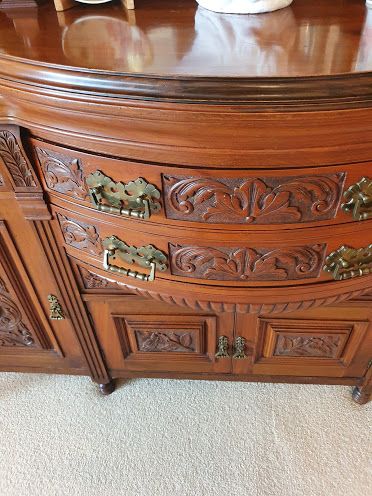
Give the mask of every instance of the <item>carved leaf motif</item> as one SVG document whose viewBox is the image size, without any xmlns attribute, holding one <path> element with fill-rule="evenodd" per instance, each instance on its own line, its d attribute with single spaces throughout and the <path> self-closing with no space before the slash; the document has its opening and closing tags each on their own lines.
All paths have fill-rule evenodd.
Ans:
<svg viewBox="0 0 372 496">
<path fill-rule="evenodd" d="M 337 352 L 339 348 L 341 340 L 340 336 L 327 335 L 321 336 L 297 336 L 279 335 L 274 355 L 295 356 L 311 356 L 318 357 L 333 358 L 337 356 Z"/>
<path fill-rule="evenodd" d="M 95 255 L 100 255 L 102 252 L 102 247 L 99 235 L 95 227 L 75 220 L 70 219 L 62 215 L 58 215 L 59 220 L 64 238 L 66 243 L 67 244 L 79 249 L 85 250 Z"/>
<path fill-rule="evenodd" d="M 15 302 L 11 298 L 10 294 L 8 293 L 4 282 L 0 278 L 0 346 L 34 346 L 34 341 L 31 333 L 22 321 L 22 316 Z"/>
<path fill-rule="evenodd" d="M 79 270 L 83 280 L 84 286 L 87 289 L 106 289 L 110 288 L 115 289 L 121 289 L 120 285 L 105 278 L 93 273 L 89 271 L 83 267 L 80 267 Z"/>
<path fill-rule="evenodd" d="M 37 186 L 35 182 L 29 165 L 22 153 L 17 141 L 17 139 L 11 132 L 2 130 L 4 131 L 0 131 L 0 156 L 3 160 L 12 177 L 14 182 L 17 187 L 35 187 Z"/>
<path fill-rule="evenodd" d="M 83 172 L 78 159 L 74 159 L 55 152 L 45 150 L 40 148 L 35 148 L 44 173 L 45 180 L 49 188 L 50 189 L 83 200 L 87 198 L 88 194 L 84 186 Z"/>
<path fill-rule="evenodd" d="M 289 177 L 285 178 L 267 177 L 263 180 L 258 178 L 238 179 L 185 178 L 177 176 L 164 176 L 164 185 L 167 217 L 177 219 L 185 219 L 193 221 L 204 221 L 224 223 L 230 222 L 241 223 L 269 224 L 299 222 L 308 222 L 316 220 L 330 219 L 335 215 L 342 189 L 345 174 L 333 174 L 335 175 L 304 177 L 299 178 Z"/>
<path fill-rule="evenodd" d="M 165 333 L 160 331 L 156 332 L 136 331 L 136 335 L 139 351 L 146 352 L 190 352 L 195 351 L 192 335 L 189 333 L 169 332 Z"/>
<path fill-rule="evenodd" d="M 230 280 L 290 280 L 317 277 L 321 269 L 325 253 L 325 245 L 319 245 L 282 248 L 271 250 L 267 249 L 237 248 L 216 248 L 192 246 L 183 246 L 169 245 L 172 259 L 172 274 L 205 279 Z"/>
</svg>

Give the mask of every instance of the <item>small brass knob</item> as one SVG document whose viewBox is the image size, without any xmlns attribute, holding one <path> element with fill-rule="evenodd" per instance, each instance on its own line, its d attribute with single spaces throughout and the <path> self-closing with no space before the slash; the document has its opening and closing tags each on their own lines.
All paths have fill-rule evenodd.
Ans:
<svg viewBox="0 0 372 496">
<path fill-rule="evenodd" d="M 246 354 L 245 353 L 245 338 L 241 337 L 242 336 L 237 336 L 234 341 L 234 350 L 233 359 L 243 359 L 248 358 Z"/>
<path fill-rule="evenodd" d="M 50 314 L 49 318 L 52 320 L 61 320 L 65 319 L 65 317 L 61 306 L 56 296 L 52 295 L 48 295 L 48 299 L 50 306 Z"/>
<path fill-rule="evenodd" d="M 220 336 L 218 339 L 217 347 L 217 351 L 215 355 L 216 358 L 226 358 L 230 357 L 229 353 L 229 349 L 228 338 L 225 336 Z"/>
</svg>

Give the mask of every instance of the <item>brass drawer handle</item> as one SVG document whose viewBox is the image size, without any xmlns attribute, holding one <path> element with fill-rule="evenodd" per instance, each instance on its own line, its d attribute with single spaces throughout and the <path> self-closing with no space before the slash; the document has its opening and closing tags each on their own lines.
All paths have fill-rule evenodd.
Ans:
<svg viewBox="0 0 372 496">
<path fill-rule="evenodd" d="M 217 351 L 215 355 L 216 358 L 226 358 L 230 357 L 229 351 L 229 347 L 228 338 L 225 336 L 221 336 L 218 338 Z"/>
<path fill-rule="evenodd" d="M 343 280 L 365 275 L 372 273 L 372 244 L 364 248 L 357 249 L 347 246 L 342 246 L 337 250 L 331 253 L 326 259 L 326 263 L 323 269 L 327 272 L 331 273 L 335 280 Z"/>
<path fill-rule="evenodd" d="M 248 358 L 246 354 L 245 353 L 245 338 L 241 337 L 242 336 L 237 336 L 234 341 L 234 350 L 233 359 L 244 359 Z"/>
<path fill-rule="evenodd" d="M 103 240 L 104 253 L 103 256 L 103 266 L 105 270 L 117 273 L 145 281 L 154 281 L 156 269 L 164 272 L 167 268 L 167 258 L 165 254 L 152 245 L 143 246 L 138 248 L 133 246 L 130 246 L 115 236 L 111 236 Z M 142 273 L 110 264 L 110 258 L 114 259 L 119 258 L 125 262 L 130 264 L 135 263 L 142 267 L 151 269 L 149 274 Z"/>
<path fill-rule="evenodd" d="M 360 181 L 348 188 L 344 193 L 345 202 L 340 206 L 344 211 L 352 214 L 355 220 L 364 220 L 372 218 L 372 180 L 364 176 Z"/>
<path fill-rule="evenodd" d="M 106 176 L 100 171 L 96 171 L 86 178 L 86 182 L 89 187 L 89 193 L 92 203 L 96 209 L 103 212 L 142 219 L 148 219 L 152 213 L 157 212 L 162 208 L 159 202 L 160 192 L 154 185 L 150 184 L 143 178 L 138 178 L 125 184 L 121 182 L 115 183 L 110 177 Z"/>
</svg>

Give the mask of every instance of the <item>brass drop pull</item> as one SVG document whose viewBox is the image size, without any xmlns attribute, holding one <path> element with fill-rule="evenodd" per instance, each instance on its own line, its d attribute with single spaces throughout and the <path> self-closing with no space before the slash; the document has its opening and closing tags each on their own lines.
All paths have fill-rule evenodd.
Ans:
<svg viewBox="0 0 372 496">
<path fill-rule="evenodd" d="M 225 336 L 219 336 L 218 341 L 217 347 L 217 351 L 215 355 L 216 358 L 226 358 L 230 357 L 229 350 L 228 338 Z"/>
<path fill-rule="evenodd" d="M 111 236 L 103 240 L 104 253 L 103 258 L 103 266 L 105 270 L 117 273 L 144 281 L 154 281 L 156 269 L 164 272 L 167 268 L 167 256 L 162 252 L 152 245 L 143 246 L 138 248 L 136 247 L 127 245 L 126 243 L 115 236 Z M 110 257 L 114 260 L 118 258 L 127 263 L 133 264 L 134 263 L 142 267 L 151 269 L 149 274 L 142 273 L 115 265 L 110 265 Z"/>
<path fill-rule="evenodd" d="M 153 185 L 149 183 L 143 178 L 138 178 L 125 184 L 121 182 L 115 183 L 110 177 L 106 176 L 100 171 L 96 171 L 86 178 L 86 182 L 89 187 L 89 193 L 92 203 L 97 210 L 114 214 L 142 219 L 148 219 L 152 213 L 157 212 L 162 208 L 159 202 L 160 195 L 160 191 Z"/>
<path fill-rule="evenodd" d="M 372 218 L 372 180 L 364 176 L 360 181 L 348 188 L 344 193 L 345 202 L 340 206 L 344 211 L 352 214 L 355 220 L 364 220 Z"/>
<path fill-rule="evenodd" d="M 61 306 L 56 296 L 50 294 L 49 296 L 48 294 L 48 300 L 50 304 L 50 313 L 49 318 L 52 320 L 61 320 L 65 319 L 65 317 Z"/>
<path fill-rule="evenodd" d="M 245 338 L 241 337 L 242 336 L 237 336 L 234 341 L 234 350 L 233 359 L 243 359 L 248 358 L 246 354 L 245 353 Z"/>
<path fill-rule="evenodd" d="M 343 280 L 365 275 L 372 273 L 372 244 L 364 248 L 355 249 L 348 246 L 342 246 L 337 250 L 333 252 L 326 258 L 326 262 L 323 270 L 332 274 L 333 278 L 336 280 Z"/>
</svg>

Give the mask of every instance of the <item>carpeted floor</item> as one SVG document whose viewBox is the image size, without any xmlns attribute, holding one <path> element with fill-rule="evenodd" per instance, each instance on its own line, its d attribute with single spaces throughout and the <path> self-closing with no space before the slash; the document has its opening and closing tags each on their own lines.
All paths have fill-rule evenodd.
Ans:
<svg viewBox="0 0 372 496">
<path fill-rule="evenodd" d="M 372 492 L 372 403 L 361 408 L 350 400 L 350 388 L 335 386 L 312 386 L 157 380 L 133 380 L 123 384 L 112 396 L 102 397 L 88 378 L 4 373 L 0 376 L 0 496 L 283 496 L 370 496 Z"/>
</svg>

